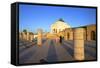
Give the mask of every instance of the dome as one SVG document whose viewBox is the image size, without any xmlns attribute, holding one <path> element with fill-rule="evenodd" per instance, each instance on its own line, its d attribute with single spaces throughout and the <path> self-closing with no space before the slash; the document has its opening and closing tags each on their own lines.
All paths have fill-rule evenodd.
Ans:
<svg viewBox="0 0 100 68">
<path fill-rule="evenodd" d="M 51 25 L 51 31 L 54 31 L 56 28 L 57 31 L 56 32 L 62 31 L 63 30 L 67 28 L 71 28 L 69 24 L 68 26 L 67 22 L 66 24 L 63 19 L 60 19 L 56 21 L 56 22 Z"/>
</svg>

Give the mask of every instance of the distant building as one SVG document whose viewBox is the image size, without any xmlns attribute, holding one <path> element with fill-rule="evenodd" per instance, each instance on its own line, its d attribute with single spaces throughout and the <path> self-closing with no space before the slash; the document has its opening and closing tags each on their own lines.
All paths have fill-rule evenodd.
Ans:
<svg viewBox="0 0 100 68">
<path fill-rule="evenodd" d="M 81 26 L 76 28 L 72 28 L 68 23 L 64 23 L 66 22 L 62 19 L 59 19 L 59 20 L 52 24 L 51 27 L 51 33 L 53 34 L 57 34 L 57 36 L 61 36 L 64 37 L 65 40 L 74 40 L 73 35 L 74 37 L 74 29 L 80 28 L 84 28 L 84 40 L 96 40 L 96 25 L 94 24 L 87 25 L 85 26 Z"/>
<path fill-rule="evenodd" d="M 93 41 L 94 40 L 95 42 L 96 38 L 96 24 L 90 24 L 85 26 L 81 26 L 73 28 L 69 25 L 70 24 L 65 23 L 63 19 L 59 19 L 59 20 L 52 24 L 50 28 L 51 28 L 51 33 L 47 33 L 43 34 L 43 37 L 48 38 L 54 38 L 62 36 L 65 40 L 74 40 L 74 29 L 80 28 L 84 28 L 84 40 L 92 41 L 91 40 Z M 20 31 L 19 38 L 24 40 L 28 40 L 32 41 L 33 39 L 38 37 L 38 35 L 31 32 L 29 32 L 23 31 L 25 32 L 21 32 Z"/>
<path fill-rule="evenodd" d="M 58 32 L 62 31 L 67 28 L 71 28 L 69 24 L 68 26 L 67 22 L 66 24 L 63 19 L 59 19 L 59 20 L 52 24 L 51 27 L 51 33 L 60 33 Z"/>
</svg>

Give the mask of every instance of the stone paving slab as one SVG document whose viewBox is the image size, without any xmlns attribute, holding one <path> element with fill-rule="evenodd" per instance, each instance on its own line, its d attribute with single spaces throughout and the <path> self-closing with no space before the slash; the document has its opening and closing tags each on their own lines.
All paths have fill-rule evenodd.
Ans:
<svg viewBox="0 0 100 68">
<path fill-rule="evenodd" d="M 20 46 L 19 49 L 19 63 L 23 64 L 26 63 L 38 63 L 49 62 L 53 62 L 68 61 L 74 61 L 74 55 L 73 57 L 74 53 L 74 42 L 72 41 L 65 41 L 65 39 L 62 43 L 62 44 L 54 42 L 53 40 L 45 40 L 47 39 L 43 40 L 43 45 L 41 46 L 36 45 L 38 44 L 33 44 L 30 42 L 31 43 L 27 42 L 23 42 L 25 41 L 20 42 L 21 46 L 22 44 L 27 45 L 31 45 L 30 47 L 26 47 L 24 50 L 24 48 Z M 92 60 L 96 59 L 96 43 L 94 42 L 89 41 L 85 41 L 85 60 Z"/>
</svg>

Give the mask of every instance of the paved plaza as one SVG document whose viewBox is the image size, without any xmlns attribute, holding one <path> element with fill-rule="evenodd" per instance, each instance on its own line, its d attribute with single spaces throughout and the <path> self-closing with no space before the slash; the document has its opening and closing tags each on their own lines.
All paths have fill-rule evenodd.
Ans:
<svg viewBox="0 0 100 68">
<path fill-rule="evenodd" d="M 53 40 L 47 39 L 43 39 L 42 42 L 43 44 L 40 46 L 37 45 L 36 41 L 32 42 L 24 41 L 20 40 L 19 43 L 19 62 L 20 64 L 29 63 L 39 63 L 50 62 L 54 62 L 69 61 L 75 61 L 74 56 L 74 41 L 69 41 L 71 40 L 67 41 L 63 40 L 62 43 L 57 43 Z M 85 41 L 85 46 L 84 44 L 85 48 L 85 60 L 95 60 L 96 58 L 96 42 L 94 41 Z"/>
</svg>

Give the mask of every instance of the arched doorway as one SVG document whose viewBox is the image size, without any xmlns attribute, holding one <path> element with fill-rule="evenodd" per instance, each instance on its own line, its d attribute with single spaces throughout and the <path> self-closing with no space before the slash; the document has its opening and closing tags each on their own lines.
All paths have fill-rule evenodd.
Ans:
<svg viewBox="0 0 100 68">
<path fill-rule="evenodd" d="M 67 33 L 67 38 L 69 41 L 69 33 Z"/>
<path fill-rule="evenodd" d="M 55 33 L 55 29 L 53 29 L 53 33 Z"/>
<path fill-rule="evenodd" d="M 91 31 L 91 40 L 96 40 L 95 37 L 95 31 Z"/>
</svg>

